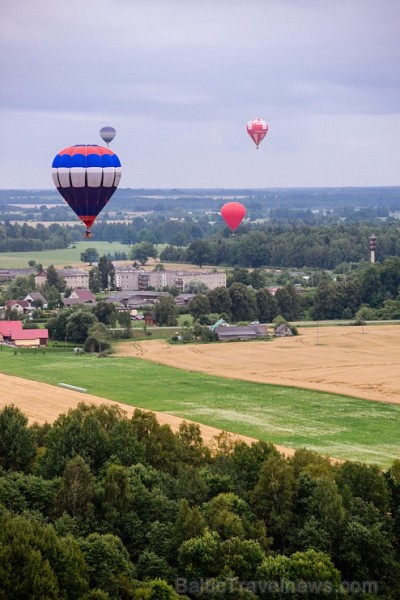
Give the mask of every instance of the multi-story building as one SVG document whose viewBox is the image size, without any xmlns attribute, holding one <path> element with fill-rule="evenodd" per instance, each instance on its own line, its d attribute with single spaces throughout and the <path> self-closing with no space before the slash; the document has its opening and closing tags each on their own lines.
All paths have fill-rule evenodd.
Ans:
<svg viewBox="0 0 400 600">
<path fill-rule="evenodd" d="M 201 282 L 205 284 L 210 290 L 219 287 L 226 287 L 226 272 L 216 272 L 210 271 L 208 272 L 187 272 L 179 273 L 179 275 L 182 279 L 183 285 L 182 291 L 184 291 L 187 285 L 191 282 Z"/>
<path fill-rule="evenodd" d="M 208 289 L 213 289 L 217 287 L 226 286 L 226 272 L 211 272 L 159 270 L 154 270 L 149 272 L 137 269 L 131 266 L 120 267 L 116 266 L 115 268 L 116 288 L 122 290 L 145 290 L 150 287 L 160 290 L 167 287 L 175 287 L 184 292 L 189 283 L 194 281 L 204 283 Z"/>
<path fill-rule="evenodd" d="M 57 269 L 57 274 L 65 280 L 67 287 L 73 289 L 84 288 L 89 289 L 89 273 L 83 269 L 75 268 L 71 268 L 69 269 Z M 36 286 L 42 285 L 46 282 L 47 276 L 47 271 L 42 271 L 35 276 L 35 282 Z"/>
<path fill-rule="evenodd" d="M 139 275 L 141 271 L 131 266 L 115 266 L 115 284 L 117 290 L 139 290 Z"/>
</svg>

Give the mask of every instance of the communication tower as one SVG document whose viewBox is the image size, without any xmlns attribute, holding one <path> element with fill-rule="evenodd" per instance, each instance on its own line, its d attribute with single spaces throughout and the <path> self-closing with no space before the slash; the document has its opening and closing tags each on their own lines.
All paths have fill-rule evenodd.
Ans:
<svg viewBox="0 0 400 600">
<path fill-rule="evenodd" d="M 369 238 L 370 259 L 371 264 L 375 263 L 376 240 L 376 236 L 373 234 L 371 234 Z"/>
</svg>

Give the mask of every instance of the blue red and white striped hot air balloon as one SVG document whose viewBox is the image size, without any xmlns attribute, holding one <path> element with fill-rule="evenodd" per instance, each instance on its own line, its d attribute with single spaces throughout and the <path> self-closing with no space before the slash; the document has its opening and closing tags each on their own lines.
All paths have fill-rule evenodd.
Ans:
<svg viewBox="0 0 400 600">
<path fill-rule="evenodd" d="M 249 135 L 252 139 L 256 145 L 258 150 L 259 145 L 266 135 L 268 131 L 268 125 L 264 120 L 260 118 L 256 118 L 248 122 L 246 128 Z"/>
<path fill-rule="evenodd" d="M 71 208 L 86 226 L 85 237 L 92 237 L 91 228 L 96 218 L 108 202 L 118 186 L 121 176 L 121 164 L 117 155 L 109 149 L 99 145 L 75 145 L 59 151 L 52 163 L 52 175 L 55 186 Z"/>
</svg>

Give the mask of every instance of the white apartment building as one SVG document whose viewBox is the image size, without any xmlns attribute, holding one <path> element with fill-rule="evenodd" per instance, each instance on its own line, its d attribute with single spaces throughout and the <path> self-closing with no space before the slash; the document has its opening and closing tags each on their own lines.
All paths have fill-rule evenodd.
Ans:
<svg viewBox="0 0 400 600">
<path fill-rule="evenodd" d="M 183 293 L 188 284 L 194 281 L 199 282 L 203 282 L 209 289 L 213 289 L 217 287 L 226 286 L 226 272 L 175 271 L 163 270 L 154 270 L 150 272 L 137 269 L 131 266 L 116 266 L 115 270 L 116 288 L 122 290 L 145 290 L 150 287 L 160 290 L 166 287 L 176 287 Z"/>
<path fill-rule="evenodd" d="M 191 282 L 196 281 L 204 283 L 210 290 L 219 287 L 226 287 L 226 272 L 184 272 L 179 274 L 181 275 L 183 282 L 183 291 L 185 291 L 186 286 Z"/>
<path fill-rule="evenodd" d="M 124 290 L 139 290 L 139 273 L 146 273 L 137 269 L 131 266 L 115 266 L 115 284 L 117 289 Z"/>
<path fill-rule="evenodd" d="M 57 273 L 60 277 L 64 278 L 66 283 L 67 287 L 73 289 L 82 288 L 89 289 L 89 273 L 83 269 L 75 268 L 77 269 L 72 268 L 68 269 L 56 269 Z M 47 272 L 43 270 L 35 276 L 35 284 L 38 286 L 42 285 L 46 282 L 47 276 Z"/>
</svg>

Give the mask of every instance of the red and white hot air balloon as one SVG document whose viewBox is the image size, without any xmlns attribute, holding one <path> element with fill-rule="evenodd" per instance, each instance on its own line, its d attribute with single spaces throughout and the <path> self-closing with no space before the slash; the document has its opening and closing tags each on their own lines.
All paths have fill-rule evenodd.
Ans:
<svg viewBox="0 0 400 600">
<path fill-rule="evenodd" d="M 259 145 L 266 135 L 268 131 L 268 125 L 262 118 L 257 118 L 252 120 L 247 123 L 247 132 L 252 139 L 256 145 L 258 150 Z"/>
<path fill-rule="evenodd" d="M 233 232 L 238 228 L 246 214 L 246 209 L 241 203 L 237 202 L 230 202 L 223 205 L 221 209 L 221 215 L 227 225 L 231 230 Z"/>
</svg>

